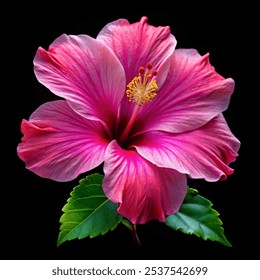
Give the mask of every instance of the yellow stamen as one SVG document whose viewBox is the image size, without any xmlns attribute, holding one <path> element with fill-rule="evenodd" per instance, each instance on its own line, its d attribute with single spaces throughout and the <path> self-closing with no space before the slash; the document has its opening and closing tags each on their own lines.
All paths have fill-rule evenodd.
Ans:
<svg viewBox="0 0 260 280">
<path fill-rule="evenodd" d="M 130 102 L 134 102 L 139 106 L 141 106 L 146 103 L 151 102 L 154 97 L 156 96 L 156 92 L 155 92 L 158 88 L 158 86 L 155 79 L 153 78 L 155 77 L 157 73 L 155 70 L 150 75 L 150 71 L 152 67 L 152 66 L 149 62 L 146 67 L 147 67 L 147 69 L 144 73 L 144 69 L 142 66 L 139 70 L 139 75 L 132 80 L 127 86 L 126 94 Z"/>
<path fill-rule="evenodd" d="M 124 130 L 119 139 L 120 145 L 124 145 L 131 130 L 138 113 L 140 106 L 146 103 L 151 102 L 156 95 L 155 91 L 159 88 L 154 77 L 157 75 L 157 71 L 153 70 L 151 74 L 150 71 L 152 68 L 152 64 L 147 62 L 146 69 L 146 71 L 144 67 L 139 67 L 139 75 L 132 80 L 127 86 L 126 94 L 130 102 L 134 102 L 137 104 L 134 108 L 131 116 Z"/>
</svg>

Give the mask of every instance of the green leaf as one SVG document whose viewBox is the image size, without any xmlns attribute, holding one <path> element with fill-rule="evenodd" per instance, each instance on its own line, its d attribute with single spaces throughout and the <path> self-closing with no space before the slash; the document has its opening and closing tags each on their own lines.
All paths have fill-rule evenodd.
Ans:
<svg viewBox="0 0 260 280">
<path fill-rule="evenodd" d="M 62 211 L 64 212 L 60 219 L 61 226 L 60 227 L 60 232 L 58 238 L 57 246 L 68 240 L 77 239 L 75 238 L 81 239 L 88 236 L 91 238 L 98 236 L 100 234 L 104 235 L 110 230 L 115 229 L 117 225 L 121 222 L 122 218 L 117 212 L 117 204 L 114 203 L 107 199 L 102 189 L 102 184 L 103 176 L 99 174 L 92 174 L 83 179 L 80 180 L 79 185 L 75 187 L 71 193 L 71 197 L 67 200 L 67 204 L 63 207 Z"/>
<path fill-rule="evenodd" d="M 183 203 L 178 213 L 176 213 L 167 217 L 165 224 L 175 230 L 179 230 L 187 234 L 193 234 L 205 240 L 209 239 L 210 240 L 219 242 L 226 246 L 232 247 L 224 235 L 224 230 L 221 226 L 223 222 L 218 218 L 219 214 L 217 211 L 212 208 L 212 204 L 210 201 L 199 195 L 197 190 L 189 188 L 187 194 Z"/>
</svg>

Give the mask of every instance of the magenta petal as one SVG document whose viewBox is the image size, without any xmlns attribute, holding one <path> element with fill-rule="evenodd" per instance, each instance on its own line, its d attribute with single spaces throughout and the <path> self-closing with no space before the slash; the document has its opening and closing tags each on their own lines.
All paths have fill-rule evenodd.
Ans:
<svg viewBox="0 0 260 280">
<path fill-rule="evenodd" d="M 142 17 L 140 21 L 131 24 L 125 19 L 120 19 L 106 25 L 100 32 L 97 37 L 97 40 L 110 47 L 119 59 L 125 69 L 126 77 L 126 83 L 128 84 L 134 77 L 138 76 L 138 71 L 141 66 L 146 67 L 147 62 L 151 62 L 154 68 L 158 70 L 160 74 L 157 79 L 158 85 L 162 84 L 166 78 L 170 65 L 170 58 L 174 51 L 177 42 L 174 36 L 170 32 L 169 26 L 162 27 L 162 26 L 155 27 L 147 23 L 148 17 Z M 132 113 L 134 105 L 130 103 L 126 95 L 122 100 L 120 111 L 120 123 L 125 124 Z"/>
<path fill-rule="evenodd" d="M 231 95 L 234 89 L 234 81 L 230 78 L 226 79 L 217 73 L 209 61 L 209 54 L 202 56 L 194 49 L 176 49 L 172 57 L 171 66 L 168 76 L 163 85 L 158 91 L 155 99 L 149 104 L 142 106 L 134 131 L 141 132 L 152 130 L 161 130 L 174 133 L 179 133 L 195 129 L 205 124 L 210 120 L 227 109 Z"/>
<path fill-rule="evenodd" d="M 165 168 L 161 168 L 144 159 L 134 150 L 125 150 L 120 147 L 116 141 L 112 141 L 108 146 L 105 157 L 104 168 L 105 176 L 103 182 L 104 191 L 108 198 L 112 201 L 119 204 L 118 213 L 130 220 L 134 224 L 143 224 L 153 219 L 157 219 L 161 221 L 165 221 L 165 216 L 172 214 L 178 211 L 184 199 L 187 189 L 187 179 L 185 175 L 179 173 L 172 169 Z"/>
<path fill-rule="evenodd" d="M 23 120 L 21 126 L 22 133 L 24 134 L 22 141 L 18 146 L 17 151 L 20 158 L 26 163 L 26 167 L 41 177 L 52 179 L 58 181 L 68 181 L 74 179 L 80 174 L 96 167 L 102 163 L 104 159 L 105 150 L 107 146 L 108 141 L 100 123 L 96 121 L 92 121 L 85 119 L 73 111 L 65 101 L 54 101 L 41 105 L 31 116 L 29 121 Z"/>
<path fill-rule="evenodd" d="M 162 26 L 155 27 L 147 23 L 148 17 L 142 17 L 140 21 L 131 24 L 125 19 L 120 19 L 106 25 L 100 32 L 97 37 L 97 40 L 110 47 L 119 59 L 124 67 L 126 74 L 126 80 L 128 84 L 134 77 L 138 75 L 138 70 L 141 65 L 145 67 L 148 62 L 152 62 L 154 67 L 158 68 L 164 60 L 172 54 L 177 43 L 175 37 L 170 32 L 169 26 L 162 27 Z"/>
<path fill-rule="evenodd" d="M 105 121 L 106 124 L 110 125 L 117 115 L 118 108 L 125 91 L 125 75 L 123 67 L 112 51 L 101 43 L 94 39 L 86 35 L 81 35 L 77 36 L 73 35 L 62 35 L 53 42 L 47 51 L 42 48 L 39 48 L 34 59 L 35 73 L 39 81 L 52 91 L 55 94 L 66 99 L 72 108 L 80 114 L 88 119 Z"/>
<path fill-rule="evenodd" d="M 173 168 L 180 172 L 188 175 L 193 178 L 203 178 L 209 181 L 216 181 L 220 179 L 226 179 L 227 175 L 232 174 L 234 170 L 228 166 L 228 165 L 236 159 L 240 144 L 239 140 L 232 134 L 223 116 L 219 115 L 202 127 L 193 131 L 180 134 L 172 134 L 158 131 L 148 132 L 145 134 L 141 135 L 134 141 L 134 145 L 140 155 L 160 167 Z"/>
</svg>

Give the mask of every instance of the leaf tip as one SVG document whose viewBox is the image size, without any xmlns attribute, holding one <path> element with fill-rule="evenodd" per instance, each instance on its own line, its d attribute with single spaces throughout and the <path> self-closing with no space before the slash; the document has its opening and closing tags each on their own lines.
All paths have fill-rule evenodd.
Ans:
<svg viewBox="0 0 260 280">
<path fill-rule="evenodd" d="M 58 238 L 56 246 L 57 248 L 61 246 L 61 243 L 62 245 L 65 241 L 65 240 L 59 237 Z"/>
<path fill-rule="evenodd" d="M 224 245 L 231 248 L 233 247 L 231 243 L 230 243 L 226 238 L 224 242 L 221 243 Z"/>
</svg>

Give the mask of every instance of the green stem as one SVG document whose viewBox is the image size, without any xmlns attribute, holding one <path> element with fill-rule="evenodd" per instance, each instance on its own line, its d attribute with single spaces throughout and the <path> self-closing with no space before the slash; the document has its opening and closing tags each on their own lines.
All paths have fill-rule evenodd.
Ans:
<svg viewBox="0 0 260 280">
<path fill-rule="evenodd" d="M 122 221 L 122 225 L 123 224 L 129 229 L 135 242 L 138 247 L 141 246 L 141 243 L 137 233 L 136 226 L 137 225 L 133 224 L 129 221 L 125 219 L 122 219 L 121 223 Z"/>
</svg>

